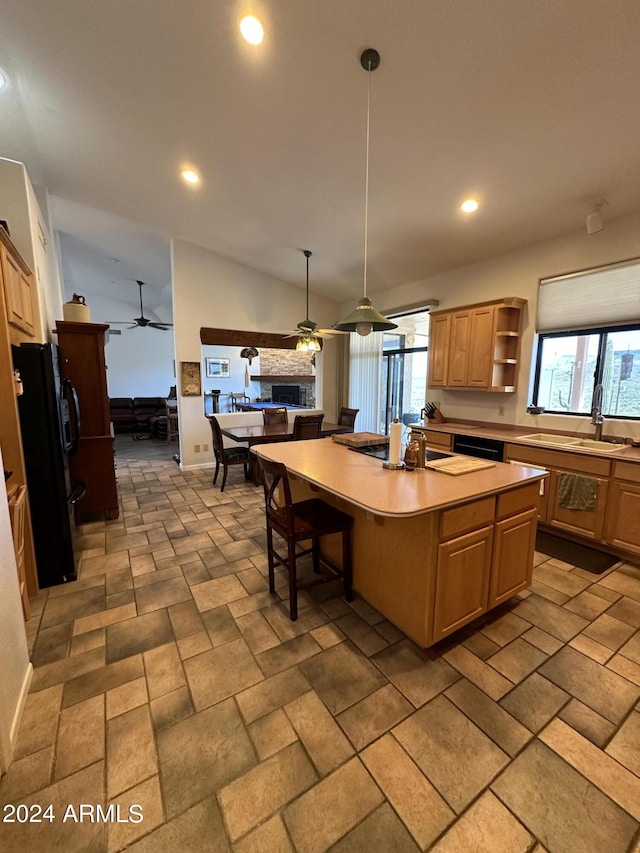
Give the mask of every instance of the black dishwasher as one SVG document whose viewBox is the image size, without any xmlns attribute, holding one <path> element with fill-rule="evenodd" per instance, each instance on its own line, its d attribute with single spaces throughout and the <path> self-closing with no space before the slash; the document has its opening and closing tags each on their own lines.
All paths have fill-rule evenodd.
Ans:
<svg viewBox="0 0 640 853">
<path fill-rule="evenodd" d="M 504 457 L 504 442 L 499 440 L 473 435 L 468 435 L 456 434 L 453 438 L 453 451 L 461 454 L 490 460 L 498 462 L 502 462 Z"/>
</svg>

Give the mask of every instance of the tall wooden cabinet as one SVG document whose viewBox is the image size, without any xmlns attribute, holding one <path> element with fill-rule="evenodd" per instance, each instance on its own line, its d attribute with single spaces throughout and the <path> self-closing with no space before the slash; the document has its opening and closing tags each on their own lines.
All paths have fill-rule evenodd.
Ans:
<svg viewBox="0 0 640 853">
<path fill-rule="evenodd" d="M 20 529 L 20 535 L 15 539 L 20 588 L 25 614 L 28 614 L 28 597 L 36 595 L 39 591 L 30 512 L 27 493 L 24 457 L 13 367 L 11 346 L 35 341 L 35 329 L 39 323 L 39 306 L 32 273 L 4 228 L 0 227 L 0 444 L 4 468 L 12 473 L 6 482 L 7 494 L 11 512 L 16 512 L 16 522 Z"/>
<path fill-rule="evenodd" d="M 430 312 L 431 332 L 430 336 L 428 386 L 432 388 L 510 392 L 516 390 L 517 384 L 523 309 L 527 301 L 516 297 L 508 297 L 501 300 L 463 307 L 450 311 Z"/>
<path fill-rule="evenodd" d="M 109 402 L 107 390 L 105 352 L 105 337 L 109 325 L 58 321 L 56 325 L 58 341 L 63 357 L 61 373 L 72 382 L 77 392 L 81 419 L 80 439 L 77 453 L 70 458 L 70 473 L 72 482 L 84 482 L 87 494 L 75 506 L 75 516 L 78 523 L 89 520 L 96 513 L 104 513 L 108 519 L 118 518 L 118 505 L 113 443 L 110 431 Z"/>
</svg>

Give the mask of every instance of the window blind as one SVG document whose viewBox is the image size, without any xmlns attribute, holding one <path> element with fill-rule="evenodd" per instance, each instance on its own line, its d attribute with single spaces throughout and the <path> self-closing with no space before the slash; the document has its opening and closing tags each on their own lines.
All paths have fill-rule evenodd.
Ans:
<svg viewBox="0 0 640 853">
<path fill-rule="evenodd" d="M 355 334 L 350 335 L 349 407 L 361 409 L 358 416 L 358 425 L 359 431 L 379 432 L 380 426 L 381 364 L 384 332 L 373 332 L 365 337 Z"/>
<path fill-rule="evenodd" d="M 537 316 L 537 331 L 541 333 L 554 331 L 571 330 L 640 323 L 640 259 L 575 274 L 540 280 Z"/>
</svg>

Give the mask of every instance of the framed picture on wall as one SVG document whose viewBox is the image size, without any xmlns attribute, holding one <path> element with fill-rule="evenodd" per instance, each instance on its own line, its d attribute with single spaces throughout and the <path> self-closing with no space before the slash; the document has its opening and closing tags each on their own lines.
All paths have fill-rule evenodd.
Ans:
<svg viewBox="0 0 640 853">
<path fill-rule="evenodd" d="M 181 388 L 182 396 L 199 396 L 201 393 L 201 371 L 199 362 L 181 362 Z"/>
<path fill-rule="evenodd" d="M 230 359 L 224 358 L 207 357 L 205 360 L 206 370 L 206 378 L 230 378 Z"/>
</svg>

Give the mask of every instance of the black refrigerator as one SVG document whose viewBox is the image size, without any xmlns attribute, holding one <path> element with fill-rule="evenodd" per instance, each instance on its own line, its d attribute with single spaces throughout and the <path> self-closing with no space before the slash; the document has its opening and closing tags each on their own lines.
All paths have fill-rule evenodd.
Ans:
<svg viewBox="0 0 640 853">
<path fill-rule="evenodd" d="M 60 376 L 58 348 L 55 344 L 25 343 L 12 347 L 13 365 L 20 372 L 23 390 L 18 402 L 30 508 L 39 583 L 41 587 L 48 587 L 76 580 L 77 576 L 74 558 L 72 535 L 72 508 L 85 492 L 83 483 L 70 483 L 68 457 L 76 451 L 80 433 L 80 415 L 75 390 L 69 381 Z"/>
</svg>

